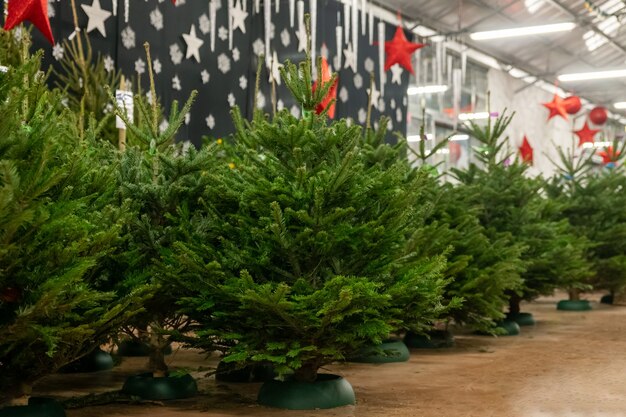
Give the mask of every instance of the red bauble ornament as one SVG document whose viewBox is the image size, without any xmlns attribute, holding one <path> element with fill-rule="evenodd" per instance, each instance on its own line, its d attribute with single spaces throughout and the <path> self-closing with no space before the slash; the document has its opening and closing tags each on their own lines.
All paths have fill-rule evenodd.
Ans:
<svg viewBox="0 0 626 417">
<path fill-rule="evenodd" d="M 556 93 L 553 99 L 550 103 L 543 103 L 543 105 L 551 111 L 548 118 L 549 121 L 553 117 L 558 115 L 562 117 L 566 120 L 568 120 L 567 113 L 566 108 L 565 110 L 564 100 L 560 98 Z"/>
<path fill-rule="evenodd" d="M 597 129 L 590 129 L 587 120 L 584 124 L 583 128 L 579 130 L 574 132 L 579 138 L 579 142 L 578 146 L 580 147 L 585 143 L 593 143 L 595 135 L 601 130 Z"/>
<path fill-rule="evenodd" d="M 589 114 L 589 120 L 591 120 L 594 124 L 598 125 L 602 125 L 606 122 L 608 118 L 608 114 L 607 110 L 603 107 L 594 107 Z"/>
<path fill-rule="evenodd" d="M 522 161 L 531 165 L 533 164 L 533 149 L 530 144 L 526 136 L 524 136 L 522 145 L 519 147 L 519 151 L 522 158 Z"/>
<path fill-rule="evenodd" d="M 577 96 L 570 96 L 563 100 L 563 103 L 565 107 L 566 112 L 571 115 L 573 115 L 579 112 L 582 107 L 581 99 Z"/>
<path fill-rule="evenodd" d="M 395 64 L 399 64 L 412 74 L 414 74 L 414 72 L 411 60 L 411 54 L 417 50 L 425 46 L 425 44 L 415 43 L 409 42 L 406 37 L 404 31 L 401 26 L 398 26 L 395 33 L 394 38 L 390 41 L 385 42 L 385 51 L 387 55 L 384 70 L 387 71 Z"/>
<path fill-rule="evenodd" d="M 13 303 L 18 302 L 22 295 L 22 291 L 19 288 L 15 287 L 7 287 L 1 291 L 0 292 L 0 301 L 1 301 L 5 303 Z"/>
<path fill-rule="evenodd" d="M 10 30 L 24 21 L 29 21 L 42 32 L 43 35 L 49 40 L 52 45 L 54 41 L 48 16 L 48 7 L 47 0 L 9 0 L 7 7 L 7 15 L 4 30 Z"/>
<path fill-rule="evenodd" d="M 322 101 L 316 108 L 316 113 L 319 114 L 323 113 L 329 106 L 327 113 L 330 119 L 334 119 L 335 115 L 336 99 L 337 95 L 338 83 L 338 77 L 332 86 L 329 91 L 327 95 Z M 322 57 L 322 61 L 320 79 L 321 83 L 324 84 L 330 82 L 332 78 L 332 75 L 326 58 Z M 318 81 L 316 81 L 313 86 L 313 91 L 315 91 L 318 85 Z"/>
</svg>

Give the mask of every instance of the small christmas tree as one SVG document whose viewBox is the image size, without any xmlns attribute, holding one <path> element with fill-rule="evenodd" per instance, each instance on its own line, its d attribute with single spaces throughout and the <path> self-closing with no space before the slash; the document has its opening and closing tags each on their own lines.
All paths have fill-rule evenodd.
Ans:
<svg viewBox="0 0 626 417">
<path fill-rule="evenodd" d="M 256 113 L 252 122 L 245 121 L 237 108 L 232 112 L 236 129 L 234 149 L 238 158 L 229 175 L 223 177 L 222 196 L 236 210 L 224 213 L 225 224 L 218 246 L 204 244 L 212 238 L 180 246 L 178 260 L 181 270 L 194 271 L 197 278 L 196 292 L 182 301 L 199 324 L 197 347 L 201 347 L 210 336 L 232 345 L 223 361 L 241 363 L 271 363 L 280 375 L 291 373 L 296 381 L 314 382 L 321 366 L 359 352 L 361 348 L 379 344 L 392 331 L 406 327 L 416 329 L 430 326 L 443 309 L 440 300 L 445 281 L 441 277 L 442 257 L 412 263 L 402 258 L 406 237 L 418 211 L 415 205 L 419 191 L 419 179 L 407 180 L 411 173 L 400 160 L 386 169 L 367 164 L 360 145 L 361 129 L 342 120 L 329 124 L 325 113 L 316 114 L 315 110 L 326 96 L 337 76 L 312 91 L 311 63 L 309 59 L 299 66 L 287 62 L 282 70 L 282 79 L 302 106 L 303 118 L 296 118 L 287 111 L 280 111 L 271 118 Z M 221 264 L 223 277 L 215 279 L 216 260 Z"/>
<path fill-rule="evenodd" d="M 0 229 L 0 358 L 0 402 L 4 399 L 16 405 L 25 405 L 36 381 L 88 353 L 101 344 L 124 323 L 141 310 L 143 288 L 137 287 L 122 297 L 109 290 L 111 284 L 103 263 L 120 241 L 120 233 L 125 217 L 124 209 L 113 205 L 113 167 L 92 156 L 108 154 L 92 138 L 98 133 L 90 129 L 83 141 L 78 140 L 76 129 L 77 116 L 61 106 L 62 95 L 48 90 L 45 76 L 40 70 L 41 54 L 29 58 L 25 53 L 4 73 L 0 74 L 0 129 Z M 0 33 L 3 39 L 10 41 L 5 33 Z"/>
<path fill-rule="evenodd" d="M 471 133 L 482 145 L 477 155 L 482 166 L 472 164 L 467 171 L 455 171 L 456 175 L 467 188 L 474 203 L 480 205 L 481 211 L 479 217 L 490 239 L 495 240 L 507 239 L 512 244 L 522 249 L 521 259 L 524 271 L 521 275 L 524 283 L 521 287 L 509 293 L 509 313 L 513 318 L 520 313 L 520 301 L 531 300 L 541 295 L 552 293 L 554 289 L 560 287 L 579 266 L 578 260 L 583 257 L 582 247 L 571 232 L 565 220 L 557 221 L 549 202 L 543 195 L 544 182 L 540 179 L 527 177 L 527 164 L 511 160 L 511 155 L 503 152 L 507 141 L 501 137 L 514 116 L 507 116 L 506 112 L 492 123 L 490 119 L 485 128 L 470 122 Z"/>
</svg>

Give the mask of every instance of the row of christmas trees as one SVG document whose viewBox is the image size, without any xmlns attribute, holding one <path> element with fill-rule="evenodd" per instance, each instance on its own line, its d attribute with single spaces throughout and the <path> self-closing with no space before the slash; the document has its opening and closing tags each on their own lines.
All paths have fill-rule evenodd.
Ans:
<svg viewBox="0 0 626 417">
<path fill-rule="evenodd" d="M 26 404 L 35 382 L 124 333 L 149 345 L 151 378 L 165 378 L 169 370 L 163 356 L 173 340 L 207 352 L 222 351 L 224 363 L 239 368 L 255 364 L 271 365 L 275 373 L 302 382 L 316 382 L 321 366 L 355 357 L 393 335 L 424 335 L 450 323 L 492 333 L 503 333 L 502 320 L 520 318 L 519 303 L 563 288 L 576 300 L 580 291 L 593 288 L 619 291 L 626 283 L 626 222 L 622 188 L 626 181 L 620 164 L 598 173 L 583 159 L 563 154 L 563 173 L 549 181 L 526 176 L 527 166 L 503 154 L 503 133 L 511 119 L 505 115 L 485 126 L 471 125 L 472 134 L 482 145 L 478 162 L 465 171 L 455 171 L 456 183 L 442 183 L 426 164 L 437 148 L 427 152 L 423 140 L 417 156 L 423 162 L 416 169 L 407 163 L 405 141 L 394 147 L 383 142 L 387 132 L 328 120 L 324 110 L 316 112 L 334 83 L 334 78 L 313 90 L 310 62 L 284 65 L 282 78 L 304 110 L 300 119 L 283 110 L 271 116 L 257 112 L 249 122 L 235 108 L 232 113 L 236 131 L 229 140 L 212 142 L 196 151 L 174 143 L 173 137 L 192 107 L 193 96 L 181 109 L 175 103 L 166 119 L 154 92 L 136 95 L 134 123 L 120 107 L 115 110 L 128 124 L 127 149 L 117 150 L 111 114 L 105 114 L 117 76 L 107 76 L 100 61 L 84 54 L 78 39 L 67 45 L 70 55 L 57 79 L 63 88 L 49 88 L 40 67 L 41 55 L 29 56 L 27 41 L 1 31 L 0 62 L 8 68 L 0 74 L 0 393 L 0 403 Z"/>
</svg>

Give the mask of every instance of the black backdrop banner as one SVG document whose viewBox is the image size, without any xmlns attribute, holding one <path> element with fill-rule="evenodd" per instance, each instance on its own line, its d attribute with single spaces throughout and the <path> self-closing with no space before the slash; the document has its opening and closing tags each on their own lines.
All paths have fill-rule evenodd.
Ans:
<svg viewBox="0 0 626 417">
<path fill-rule="evenodd" d="M 77 0 L 79 26 L 88 32 L 94 51 L 102 55 L 111 66 L 121 69 L 128 79 L 140 79 L 144 92 L 148 87 L 146 57 L 143 44 L 149 41 L 156 78 L 157 93 L 167 109 L 172 100 L 185 101 L 192 90 L 198 90 L 199 95 L 179 135 L 180 140 L 189 140 L 198 146 L 203 136 L 217 138 L 229 135 L 233 129 L 229 113 L 231 106 L 238 105 L 249 118 L 252 112 L 255 76 L 259 55 L 265 53 L 265 28 L 262 3 L 260 13 L 253 12 L 255 0 L 246 0 L 245 34 L 240 28 L 233 32 L 233 49 L 229 48 L 228 33 L 228 0 L 217 0 L 215 49 L 211 51 L 211 40 L 209 0 L 178 0 L 176 7 L 168 0 L 129 1 L 129 21 L 125 23 L 124 0 Z M 370 33 L 363 35 L 359 27 L 358 56 L 355 70 L 345 67 L 345 54 L 340 67 L 336 117 L 351 119 L 354 123 L 364 124 L 367 108 L 370 73 L 374 72 L 378 86 L 379 75 L 378 47 L 369 43 Z M 394 81 L 390 70 L 387 74 L 384 95 L 373 109 L 372 120 L 377 121 L 383 114 L 390 118 L 390 130 L 406 134 L 407 102 L 406 94 L 410 74 L 405 70 Z M 44 49 L 45 65 L 55 65 L 64 52 L 62 43 L 75 31 L 70 3 L 66 0 L 49 0 L 49 16 L 57 45 L 52 47 L 37 30 L 33 30 L 34 47 Z M 280 3 L 280 12 L 276 13 L 272 3 L 272 33 L 270 51 L 275 52 L 280 63 L 288 59 L 296 63 L 304 59 L 304 52 L 298 51 L 297 24 L 292 27 L 288 0 Z M 331 67 L 337 52 L 335 29 L 343 11 L 343 4 L 334 0 L 318 0 L 316 48 L 318 56 L 326 51 Z M 261 80 L 261 91 L 256 103 L 267 111 L 271 109 L 271 89 L 268 68 L 264 65 Z M 277 86 L 277 107 L 287 109 L 298 115 L 301 110 L 282 83 Z M 190 50 L 184 36 L 194 36 L 201 42 L 197 56 Z M 390 40 L 396 31 L 394 26 L 386 24 L 386 39 Z M 113 3 L 118 5 L 117 14 L 112 13 Z M 379 21 L 376 17 L 374 24 L 375 32 Z M 309 0 L 304 10 L 309 14 Z M 344 40 L 342 49 L 348 49 Z"/>
</svg>

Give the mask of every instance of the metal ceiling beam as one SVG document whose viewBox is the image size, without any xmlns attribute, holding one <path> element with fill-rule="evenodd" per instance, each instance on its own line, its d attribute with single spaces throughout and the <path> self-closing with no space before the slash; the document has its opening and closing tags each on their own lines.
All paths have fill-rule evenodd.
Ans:
<svg viewBox="0 0 626 417">
<path fill-rule="evenodd" d="M 513 0 L 508 3 L 495 9 L 490 6 L 491 10 L 490 14 L 485 15 L 477 20 L 473 22 L 469 25 L 461 29 L 468 32 L 475 27 L 481 23 L 495 16 L 501 14 L 505 10 L 511 6 L 518 2 L 518 0 Z"/>
</svg>

